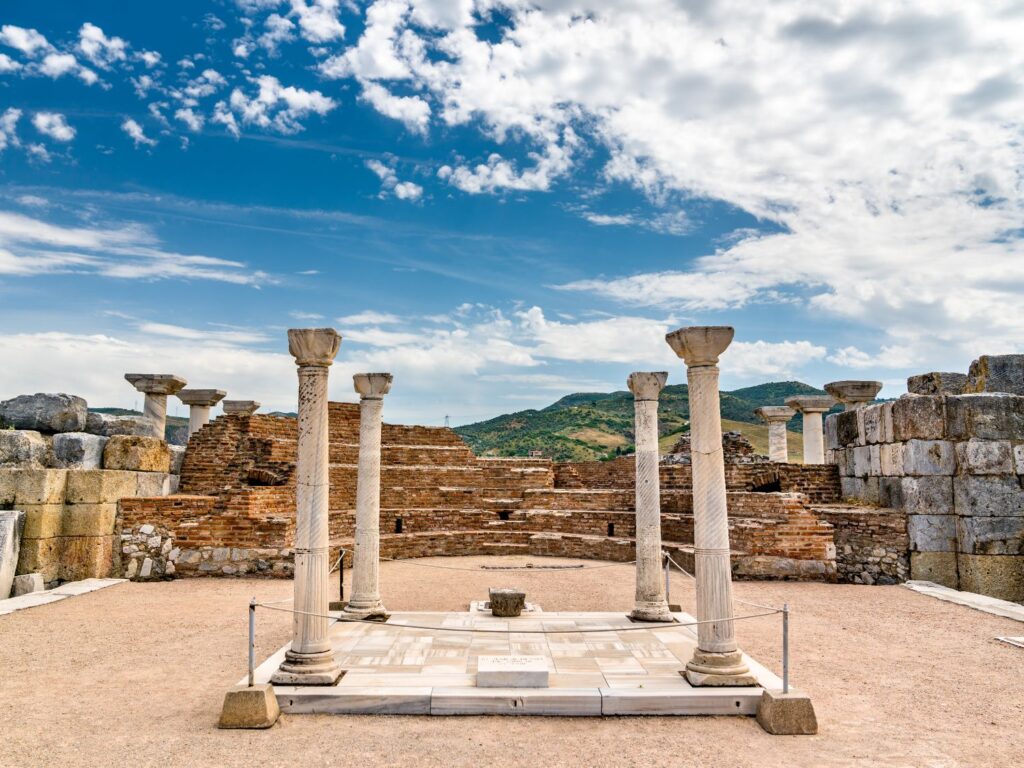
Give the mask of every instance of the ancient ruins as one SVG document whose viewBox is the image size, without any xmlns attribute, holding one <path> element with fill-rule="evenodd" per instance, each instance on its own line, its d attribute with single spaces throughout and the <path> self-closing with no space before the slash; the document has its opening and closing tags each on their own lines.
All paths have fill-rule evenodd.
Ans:
<svg viewBox="0 0 1024 768">
<path fill-rule="evenodd" d="M 635 564 L 635 603 L 631 614 L 554 614 L 583 633 L 604 628 L 655 627 L 648 640 L 678 657 L 690 691 L 709 686 L 730 691 L 740 711 L 752 715 L 773 676 L 740 651 L 731 590 L 732 579 L 786 579 L 890 585 L 915 578 L 1011 601 L 1024 602 L 1024 356 L 981 356 L 966 374 L 932 373 L 911 377 L 906 396 L 878 403 L 879 381 L 840 381 L 824 385 L 828 395 L 802 396 L 756 411 L 769 428 L 769 456 L 759 456 L 741 435 L 720 431 L 717 358 L 733 339 L 731 327 L 676 330 L 666 340 L 687 367 L 691 428 L 664 457 L 658 451 L 658 396 L 672 372 L 634 372 L 626 383 L 634 398 L 636 454 L 601 462 L 556 462 L 539 457 L 478 458 L 450 428 L 384 424 L 382 414 L 393 383 L 390 373 L 356 374 L 357 404 L 327 402 L 327 381 L 342 340 L 332 329 L 290 330 L 289 346 L 298 370 L 298 419 L 258 414 L 256 401 L 226 400 L 222 389 L 186 389 L 186 379 L 173 374 L 126 374 L 126 380 L 146 397 L 143 417 L 90 414 L 83 399 L 68 395 L 25 395 L 0 403 L 0 575 L 3 598 L 89 578 L 122 577 L 140 582 L 176 578 L 261 576 L 294 579 L 293 642 L 259 668 L 260 683 L 312 691 L 361 674 L 338 660 L 338 644 L 368 621 L 410 624 L 413 614 L 389 614 L 379 561 L 438 556 L 527 554 Z M 686 617 L 670 607 L 663 580 L 667 559 L 696 576 L 697 600 L 691 641 L 672 628 Z M 417 616 L 425 643 L 451 622 L 481 633 L 494 620 L 488 602 L 473 613 Z M 163 441 L 168 397 L 176 396 L 190 408 L 187 449 Z M 327 614 L 336 589 L 327 573 L 346 551 L 352 586 L 342 614 Z M 452 701 L 428 703 L 426 710 L 490 711 L 494 701 L 462 691 Z M 583 693 L 571 702 L 531 699 L 540 712 L 591 714 L 594 699 Z M 798 412 L 803 416 L 804 464 L 789 462 L 785 426 Z M 625 713 L 640 703 L 597 697 L 598 713 Z M 525 622 L 537 607 L 511 589 Z M 319 711 L 361 711 L 340 698 Z M 388 708 L 382 711 L 422 711 L 404 699 Z M 221 401 L 225 414 L 211 421 L 210 409 Z M 642 706 L 683 707 L 666 699 Z M 839 402 L 846 409 L 822 419 Z"/>
</svg>

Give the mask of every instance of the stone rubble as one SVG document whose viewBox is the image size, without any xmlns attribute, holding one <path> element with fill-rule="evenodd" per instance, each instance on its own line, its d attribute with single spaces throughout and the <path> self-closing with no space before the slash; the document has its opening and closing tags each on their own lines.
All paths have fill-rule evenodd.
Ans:
<svg viewBox="0 0 1024 768">
<path fill-rule="evenodd" d="M 87 404 L 83 398 L 63 393 L 52 394 L 39 393 L 32 395 L 22 395 L 0 403 L 0 425 L 25 430 L 33 430 L 45 433 L 78 432 L 85 430 L 87 417 Z"/>
</svg>

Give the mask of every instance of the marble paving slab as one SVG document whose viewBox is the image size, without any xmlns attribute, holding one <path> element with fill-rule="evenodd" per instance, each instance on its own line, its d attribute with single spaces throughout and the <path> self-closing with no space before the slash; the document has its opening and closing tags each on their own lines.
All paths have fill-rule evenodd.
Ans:
<svg viewBox="0 0 1024 768">
<path fill-rule="evenodd" d="M 20 610 L 42 606 L 75 596 L 92 592 L 126 582 L 126 579 L 111 579 L 91 578 L 80 581 L 65 583 L 54 589 L 30 593 L 17 597 L 0 600 L 0 616 Z"/>
<path fill-rule="evenodd" d="M 1019 621 L 1024 622 L 1024 605 L 1019 604 L 980 594 L 955 590 L 929 581 L 906 581 L 903 586 L 912 590 L 944 601 L 951 602 L 988 613 Z"/>
<path fill-rule="evenodd" d="M 781 679 L 748 656 L 747 661 L 760 685 L 741 688 L 692 688 L 680 674 L 696 645 L 695 633 L 683 624 L 694 620 L 683 613 L 678 618 L 682 624 L 639 626 L 621 613 L 545 612 L 542 616 L 496 620 L 485 613 L 395 612 L 387 623 L 370 625 L 339 621 L 331 625 L 330 634 L 335 653 L 346 672 L 336 686 L 278 686 L 274 688 L 282 711 L 292 713 L 469 715 L 480 714 L 576 716 L 625 715 L 753 715 L 764 688 L 781 689 Z M 479 657 L 523 653 L 544 658 L 549 674 L 549 688 L 477 688 L 476 674 Z M 284 658 L 285 646 L 256 669 L 255 682 L 266 683 Z"/>
</svg>

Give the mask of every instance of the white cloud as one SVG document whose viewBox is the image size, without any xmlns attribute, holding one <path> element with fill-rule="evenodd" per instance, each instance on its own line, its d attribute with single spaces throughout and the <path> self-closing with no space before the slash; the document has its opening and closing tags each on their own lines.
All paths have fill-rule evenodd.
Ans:
<svg viewBox="0 0 1024 768">
<path fill-rule="evenodd" d="M 368 310 L 359 313 L 337 318 L 337 322 L 343 326 L 395 324 L 401 322 L 401 318 L 393 314 Z"/>
<path fill-rule="evenodd" d="M 121 128 L 133 141 L 136 148 L 143 146 L 155 146 L 157 141 L 146 136 L 142 127 L 138 122 L 131 118 L 127 118 L 122 123 Z"/>
<path fill-rule="evenodd" d="M 17 133 L 17 124 L 22 114 L 21 110 L 14 108 L 7 108 L 0 116 L 0 153 L 9 146 L 18 147 L 20 143 Z"/>
<path fill-rule="evenodd" d="M 85 57 L 94 64 L 105 69 L 110 67 L 113 63 L 126 60 L 127 43 L 121 38 L 115 36 L 108 38 L 101 28 L 87 21 L 79 30 L 79 48 Z"/>
<path fill-rule="evenodd" d="M 416 201 L 422 198 L 423 188 L 414 182 L 406 181 L 397 183 L 393 189 L 395 197 L 401 200 Z"/>
<path fill-rule="evenodd" d="M 345 33 L 345 28 L 338 18 L 340 0 L 312 0 L 308 3 L 304 0 L 291 0 L 292 15 L 297 16 L 300 29 L 303 38 L 310 42 L 321 43 L 343 38 Z"/>
<path fill-rule="evenodd" d="M 45 207 L 49 206 L 49 201 L 42 197 L 35 195 L 24 194 L 26 195 L 19 195 L 16 199 L 19 204 L 32 207 Z"/>
<path fill-rule="evenodd" d="M 79 69 L 79 65 L 74 55 L 70 54 L 53 53 L 45 56 L 40 66 L 40 71 L 44 74 L 55 79 Z"/>
<path fill-rule="evenodd" d="M 486 161 L 475 166 L 459 165 L 453 167 L 446 165 L 439 169 L 438 176 L 463 191 L 471 194 L 492 193 L 504 190 L 533 191 L 547 191 L 555 179 L 566 174 L 571 168 L 573 146 L 577 143 L 575 133 L 567 127 L 564 143 L 548 143 L 543 153 L 529 153 L 530 158 L 534 161 L 534 167 L 519 171 L 514 163 L 493 152 Z"/>
<path fill-rule="evenodd" d="M 828 361 L 838 366 L 857 369 L 875 369 L 879 368 L 900 369 L 906 369 L 919 363 L 920 359 L 919 353 L 910 347 L 894 345 L 888 345 L 880 348 L 879 353 L 872 355 L 854 346 L 849 346 L 837 349 L 828 357 Z"/>
<path fill-rule="evenodd" d="M 153 68 L 161 63 L 161 56 L 160 52 L 145 50 L 138 52 L 137 56 L 144 64 L 148 68 Z"/>
<path fill-rule="evenodd" d="M 68 142 L 74 139 L 76 132 L 74 128 L 69 125 L 63 114 L 48 112 L 36 112 L 31 119 L 35 128 L 41 133 L 57 141 Z"/>
<path fill-rule="evenodd" d="M 217 124 L 223 125 L 228 132 L 237 138 L 240 136 L 240 130 L 236 118 L 225 101 L 219 101 L 215 106 L 211 121 Z"/>
<path fill-rule="evenodd" d="M 24 28 L 13 25 L 3 25 L 0 29 L 0 44 L 15 48 L 30 56 L 34 56 L 37 52 L 48 50 L 52 47 L 44 36 L 36 30 Z"/>
<path fill-rule="evenodd" d="M 396 96 L 383 87 L 376 83 L 368 81 L 362 81 L 363 90 L 361 98 L 371 104 L 377 111 L 386 116 L 401 121 L 412 131 L 425 134 L 429 125 L 430 111 L 429 104 L 423 99 L 417 96 Z"/>
<path fill-rule="evenodd" d="M 365 162 L 366 167 L 379 177 L 381 181 L 381 190 L 379 195 L 382 199 L 387 198 L 389 194 L 393 194 L 397 199 L 415 202 L 422 197 L 423 189 L 420 185 L 409 181 L 399 181 L 394 167 L 375 159 L 370 159 Z"/>
<path fill-rule="evenodd" d="M 244 124 L 252 124 L 262 128 L 268 128 L 287 134 L 299 132 L 303 127 L 299 121 L 312 114 L 325 115 L 337 106 L 337 102 L 318 91 L 308 91 L 292 86 L 282 86 L 278 79 L 268 74 L 254 79 L 259 91 L 254 97 L 249 97 L 239 88 L 234 89 L 230 98 L 230 106 Z"/>
<path fill-rule="evenodd" d="M 289 316 L 297 320 L 305 322 L 320 321 L 325 317 L 321 314 L 295 310 L 290 312 L 289 311 Z"/>
<path fill-rule="evenodd" d="M 0 53 L 0 74 L 13 72 L 22 68 L 22 64 L 16 61 L 6 54 Z"/>
<path fill-rule="evenodd" d="M 177 109 L 174 115 L 175 118 L 185 123 L 189 130 L 194 132 L 198 132 L 202 129 L 204 122 L 203 116 L 190 108 Z"/>
<path fill-rule="evenodd" d="M 145 334 L 186 340 L 243 345 L 266 343 L 271 338 L 265 333 L 257 331 L 219 330 L 201 330 L 173 324 L 154 322 L 139 323 L 138 330 Z"/>
<path fill-rule="evenodd" d="M 256 42 L 270 53 L 275 55 L 281 44 L 289 42 L 295 38 L 294 30 L 296 26 L 290 20 L 277 14 L 271 14 L 264 20 L 264 32 L 259 37 Z"/>
</svg>

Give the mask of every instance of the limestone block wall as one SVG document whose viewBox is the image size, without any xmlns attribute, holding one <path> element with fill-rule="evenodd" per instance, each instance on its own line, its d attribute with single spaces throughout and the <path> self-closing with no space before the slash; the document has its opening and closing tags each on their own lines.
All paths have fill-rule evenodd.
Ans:
<svg viewBox="0 0 1024 768">
<path fill-rule="evenodd" d="M 820 518 L 833 526 L 837 559 L 838 580 L 845 582 L 883 585 L 901 583 L 910 577 L 909 541 L 906 516 L 902 510 L 854 505 L 831 505 L 814 508 Z"/>
<path fill-rule="evenodd" d="M 827 461 L 838 467 L 843 499 L 902 510 L 906 515 L 912 577 L 1014 601 L 1024 600 L 1024 396 L 998 393 L 945 395 L 906 395 L 900 399 L 830 416 L 826 422 Z"/>
</svg>

